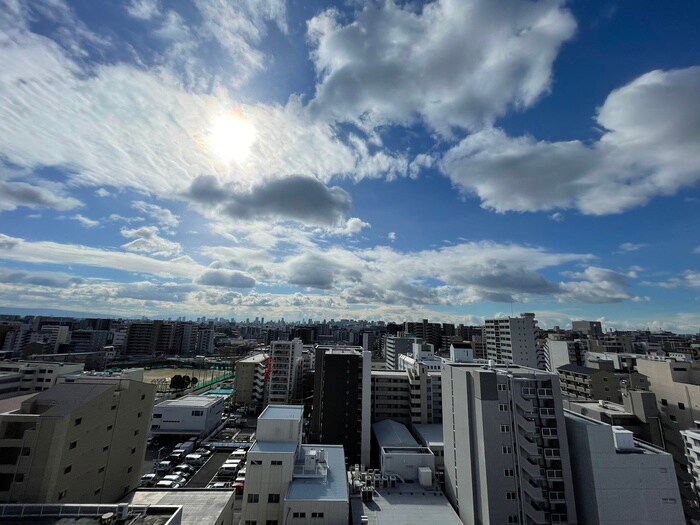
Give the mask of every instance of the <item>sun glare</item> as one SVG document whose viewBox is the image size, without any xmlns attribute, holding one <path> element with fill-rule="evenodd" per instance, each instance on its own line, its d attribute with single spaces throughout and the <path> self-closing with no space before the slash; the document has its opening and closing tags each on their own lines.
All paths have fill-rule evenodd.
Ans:
<svg viewBox="0 0 700 525">
<path fill-rule="evenodd" d="M 233 161 L 239 164 L 243 163 L 247 158 L 250 152 L 251 147 L 255 140 L 255 129 L 251 121 L 242 114 L 234 113 L 218 116 L 212 125 L 210 139 L 210 148 L 222 161 L 228 164 Z"/>
</svg>

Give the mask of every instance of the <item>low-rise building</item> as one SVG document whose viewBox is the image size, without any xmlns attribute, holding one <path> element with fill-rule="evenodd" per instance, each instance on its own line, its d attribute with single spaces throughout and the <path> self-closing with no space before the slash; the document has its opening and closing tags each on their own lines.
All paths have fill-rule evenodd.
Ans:
<svg viewBox="0 0 700 525">
<path fill-rule="evenodd" d="M 302 444 L 303 421 L 303 407 L 292 405 L 269 405 L 258 418 L 257 440 L 248 451 L 241 523 L 250 524 L 284 523 L 289 525 L 315 523 L 347 525 L 349 517 L 349 496 L 343 447 L 338 445 L 312 445 Z"/>
<path fill-rule="evenodd" d="M 79 363 L 28 361 L 0 361 L 0 399 L 35 392 L 47 390 L 55 384 L 58 377 L 65 374 L 83 371 L 84 365 Z"/>
<path fill-rule="evenodd" d="M 129 499 L 130 505 L 138 508 L 143 507 L 154 508 L 176 506 L 182 506 L 180 525 L 234 525 L 234 505 L 235 491 L 231 489 L 219 489 L 215 490 L 203 489 L 187 489 L 185 493 L 181 490 L 157 490 L 151 489 L 145 490 L 141 489 L 135 491 Z"/>
<path fill-rule="evenodd" d="M 153 419 L 151 427 L 151 434 L 171 434 L 205 436 L 214 431 L 221 423 L 224 405 L 224 398 L 220 396 L 189 395 L 178 399 L 164 401 L 155 406 L 153 410 Z"/>
<path fill-rule="evenodd" d="M 569 397 L 580 399 L 611 401 L 615 403 L 622 403 L 622 391 L 628 388 L 640 390 L 648 390 L 648 382 L 646 377 L 636 372 L 616 372 L 609 368 L 594 368 L 572 364 L 567 364 L 556 369 L 559 374 L 562 394 Z"/>
</svg>

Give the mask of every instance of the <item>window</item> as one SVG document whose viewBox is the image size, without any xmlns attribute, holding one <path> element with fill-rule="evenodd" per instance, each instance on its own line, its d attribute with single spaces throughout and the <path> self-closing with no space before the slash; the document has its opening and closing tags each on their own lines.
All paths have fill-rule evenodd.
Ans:
<svg viewBox="0 0 700 525">
<path fill-rule="evenodd" d="M 257 525 L 257 521 L 255 520 L 245 520 L 245 525 Z"/>
<path fill-rule="evenodd" d="M 665 399 L 661 399 L 661 405 L 664 406 L 668 406 L 668 401 Z"/>
<path fill-rule="evenodd" d="M 671 421 L 676 422 L 677 420 L 677 418 L 673 415 L 668 416 L 670 417 Z"/>
<path fill-rule="evenodd" d="M 145 396 L 146 398 L 145 394 L 142 394 L 140 399 L 143 400 L 145 400 Z"/>
<path fill-rule="evenodd" d="M 104 451 L 102 452 L 106 452 L 109 448 L 108 444 L 107 446 L 104 446 L 102 450 Z"/>
<path fill-rule="evenodd" d="M 251 460 L 250 464 L 253 466 L 257 466 L 262 465 L 262 461 L 260 460 Z"/>
<path fill-rule="evenodd" d="M 117 409 L 117 405 L 116 404 L 111 406 L 111 410 L 115 410 Z"/>
<path fill-rule="evenodd" d="M 205 413 L 201 410 L 193 410 L 191 413 L 192 416 L 203 416 L 204 414 Z"/>
<path fill-rule="evenodd" d="M 324 513 L 322 512 L 312 512 L 311 515 L 312 518 L 324 518 Z"/>
<path fill-rule="evenodd" d="M 266 520 L 266 525 L 278 525 L 278 520 Z"/>
<path fill-rule="evenodd" d="M 74 441 L 69 444 L 69 450 L 75 449 L 77 445 L 77 441 Z"/>
<path fill-rule="evenodd" d="M 247 502 L 250 503 L 258 503 L 259 501 L 259 494 L 249 494 L 248 497 Z"/>
<path fill-rule="evenodd" d="M 506 499 L 509 500 L 513 500 L 517 499 L 517 493 L 515 492 L 507 492 L 506 495 Z"/>
<path fill-rule="evenodd" d="M 511 432 L 510 431 L 510 426 L 508 425 L 500 425 L 500 432 L 505 433 Z"/>
<path fill-rule="evenodd" d="M 139 435 L 139 430 L 137 429 L 136 431 L 135 429 L 133 435 L 135 436 Z"/>
<path fill-rule="evenodd" d="M 107 431 L 111 431 L 113 429 L 113 425 L 109 425 L 108 427 L 107 425 Z"/>
<path fill-rule="evenodd" d="M 515 524 L 519 523 L 518 520 L 518 516 L 516 515 L 509 515 L 508 518 L 508 523 L 511 524 Z"/>
<path fill-rule="evenodd" d="M 127 473 L 131 473 L 133 469 L 133 467 L 129 467 L 127 470 Z"/>
<path fill-rule="evenodd" d="M 101 493 L 101 488 L 99 488 L 94 491 L 94 495 L 99 495 L 100 491 Z"/>
<path fill-rule="evenodd" d="M 508 405 L 506 404 L 499 404 L 498 407 L 499 411 L 502 412 L 507 412 L 508 410 Z"/>
<path fill-rule="evenodd" d="M 282 461 L 276 460 L 272 460 L 271 463 L 272 466 L 280 466 L 282 465 Z"/>
<path fill-rule="evenodd" d="M 501 383 L 497 385 L 497 390 L 500 391 L 505 391 L 507 390 L 507 386 L 505 383 Z"/>
<path fill-rule="evenodd" d="M 306 513 L 304 512 L 294 512 L 293 514 L 293 518 L 304 518 L 306 517 Z"/>
<path fill-rule="evenodd" d="M 505 469 L 504 472 L 504 476 L 507 477 L 513 477 L 514 475 L 514 470 L 512 469 Z"/>
<path fill-rule="evenodd" d="M 101 466 L 98 470 L 98 473 L 103 473 L 105 469 L 104 465 L 102 468 Z"/>
<path fill-rule="evenodd" d="M 74 426 L 79 426 L 82 422 L 82 417 L 78 418 L 76 418 L 74 422 Z"/>
<path fill-rule="evenodd" d="M 685 408 L 685 407 L 684 403 L 680 402 L 678 404 L 678 408 L 682 410 L 686 409 Z"/>
<path fill-rule="evenodd" d="M 131 454 L 135 454 L 136 450 L 136 448 L 132 448 L 131 450 Z"/>
<path fill-rule="evenodd" d="M 154 413 L 152 417 L 155 418 L 162 418 L 162 414 L 158 413 Z"/>
<path fill-rule="evenodd" d="M 58 493 L 58 498 L 57 498 L 59 501 L 65 498 L 66 496 L 67 491 L 65 490 Z"/>
<path fill-rule="evenodd" d="M 137 418 L 141 418 L 142 416 L 142 412 L 138 412 L 137 414 Z"/>
<path fill-rule="evenodd" d="M 280 499 L 280 495 L 278 494 L 269 494 L 268 497 L 268 503 L 279 503 Z"/>
<path fill-rule="evenodd" d="M 64 474 L 66 474 L 70 473 L 72 469 L 72 465 L 70 465 L 64 468 Z"/>
</svg>

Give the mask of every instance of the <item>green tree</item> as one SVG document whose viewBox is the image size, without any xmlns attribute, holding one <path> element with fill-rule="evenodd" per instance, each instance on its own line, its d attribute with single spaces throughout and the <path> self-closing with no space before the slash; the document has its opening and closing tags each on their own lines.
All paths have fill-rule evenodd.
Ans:
<svg viewBox="0 0 700 525">
<path fill-rule="evenodd" d="M 191 380 L 190 376 L 188 375 L 184 375 L 183 378 L 184 388 L 188 388 L 190 386 Z"/>
<path fill-rule="evenodd" d="M 199 380 L 198 379 L 197 377 L 192 377 L 191 380 L 191 384 L 193 387 L 193 389 L 197 385 Z"/>
<path fill-rule="evenodd" d="M 172 376 L 170 383 L 170 388 L 174 390 L 181 390 L 185 388 L 185 385 L 183 376 L 179 374 L 175 374 L 177 375 Z"/>
</svg>

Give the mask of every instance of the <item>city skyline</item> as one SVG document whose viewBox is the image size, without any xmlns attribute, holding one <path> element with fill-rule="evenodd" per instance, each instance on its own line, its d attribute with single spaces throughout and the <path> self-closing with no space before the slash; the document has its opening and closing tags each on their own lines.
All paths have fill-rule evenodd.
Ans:
<svg viewBox="0 0 700 525">
<path fill-rule="evenodd" d="M 0 2 L 0 313 L 56 311 L 114 316 L 320 319 L 419 320 L 479 324 L 486 318 L 534 311 L 541 327 L 566 326 L 573 319 L 601 320 L 606 327 L 696 333 L 700 324 L 700 213 L 700 51 L 695 44 L 700 6 L 689 1 L 676 5 L 507 0 L 497 7 L 493 1 L 401 3 L 341 3 L 264 1 L 170 3 L 147 0 L 118 3 L 24 3 Z"/>
</svg>

